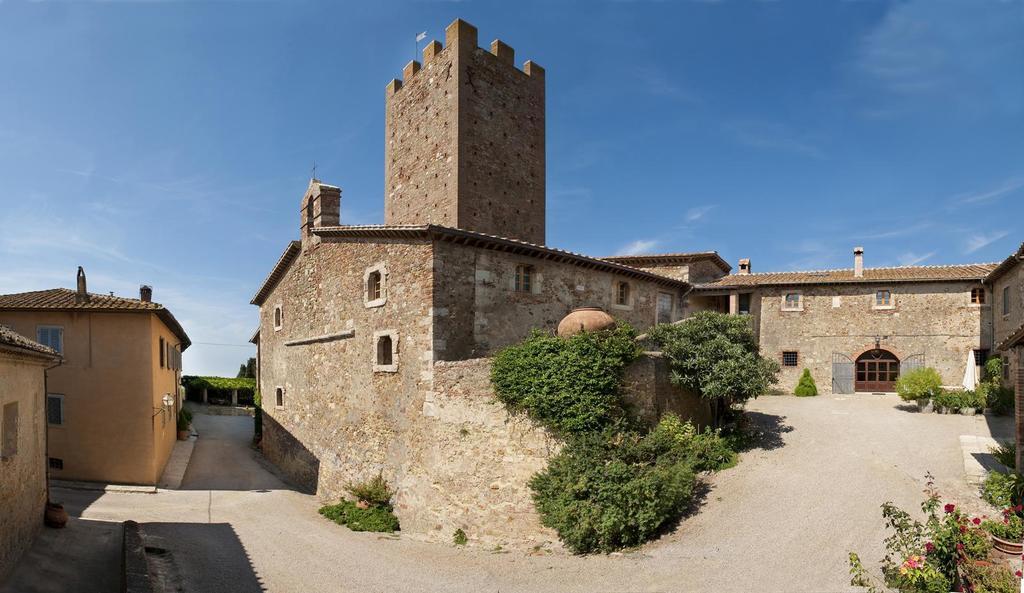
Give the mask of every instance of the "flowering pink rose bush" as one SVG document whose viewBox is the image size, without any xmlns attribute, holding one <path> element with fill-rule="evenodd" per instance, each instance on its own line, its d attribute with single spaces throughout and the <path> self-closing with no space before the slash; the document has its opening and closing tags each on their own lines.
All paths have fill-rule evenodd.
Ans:
<svg viewBox="0 0 1024 593">
<path fill-rule="evenodd" d="M 883 518 L 893 533 L 885 539 L 887 552 L 880 564 L 884 586 L 905 593 L 947 593 L 951 591 L 962 591 L 968 593 L 1009 593 L 1019 591 L 1021 579 L 1004 566 L 988 561 L 991 547 L 986 527 L 992 523 L 984 518 L 970 517 L 955 504 L 949 503 L 942 505 L 938 494 L 929 474 L 921 509 L 925 516 L 924 522 L 915 519 L 907 512 L 888 502 L 882 505 Z M 851 584 L 866 587 L 872 592 L 882 591 L 882 585 L 869 574 L 856 553 L 850 553 Z M 1020 521 L 1020 517 L 1011 511 L 1010 515 L 1003 515 L 1006 521 Z"/>
</svg>

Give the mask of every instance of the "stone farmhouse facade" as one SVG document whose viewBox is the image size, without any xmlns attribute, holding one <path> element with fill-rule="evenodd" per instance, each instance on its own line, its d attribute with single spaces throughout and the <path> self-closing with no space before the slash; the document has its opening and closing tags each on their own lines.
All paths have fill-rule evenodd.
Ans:
<svg viewBox="0 0 1024 593">
<path fill-rule="evenodd" d="M 986 283 L 992 287 L 993 299 L 992 307 L 994 352 L 1004 359 L 1004 383 L 1016 385 L 1018 399 L 1024 392 L 1024 243 L 994 269 L 986 279 Z M 1020 415 L 1022 411 L 1018 408 L 1018 423 L 1024 422 Z"/>
<path fill-rule="evenodd" d="M 560 445 L 525 419 L 510 417 L 494 399 L 489 380 L 490 355 L 538 330 L 551 331 L 574 308 L 598 307 L 642 331 L 658 323 L 675 323 L 702 309 L 749 315 L 765 353 L 783 362 L 780 388 L 790 390 L 805 366 L 827 392 L 838 368 L 843 374 L 841 390 L 882 390 L 908 365 L 936 365 L 949 385 L 960 382 L 968 352 L 983 358 L 993 346 L 991 264 L 864 269 L 861 249 L 854 269 L 753 275 L 749 260 L 740 260 L 738 273 L 714 251 L 596 258 L 548 247 L 545 227 L 544 70 L 531 61 L 516 69 L 513 49 L 496 39 L 488 50 L 478 47 L 476 28 L 458 19 L 446 29 L 446 43 L 430 42 L 423 53 L 423 63 L 412 62 L 386 87 L 385 224 L 345 225 L 341 219 L 341 188 L 312 179 L 300 201 L 299 240 L 290 241 L 251 301 L 259 310 L 257 379 L 264 407 L 263 453 L 294 481 L 328 501 L 344 497 L 346 486 L 382 473 L 396 490 L 395 509 L 405 534 L 447 542 L 457 527 L 478 542 L 537 544 L 555 540 L 554 534 L 539 525 L 527 483 Z M 703 424 L 710 417 L 706 403 L 669 385 L 665 361 L 648 355 L 628 371 L 624 396 L 648 419 L 672 410 Z"/>
<path fill-rule="evenodd" d="M 10 572 L 41 529 L 47 500 L 46 469 L 45 387 L 47 370 L 60 364 L 61 358 L 58 353 L 47 347 L 24 337 L 4 325 L 0 325 L 0 582 Z"/>
</svg>

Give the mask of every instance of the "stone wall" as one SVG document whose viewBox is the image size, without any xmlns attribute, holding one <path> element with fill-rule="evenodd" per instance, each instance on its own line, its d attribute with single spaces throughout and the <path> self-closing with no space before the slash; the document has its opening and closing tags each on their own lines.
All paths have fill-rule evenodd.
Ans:
<svg viewBox="0 0 1024 593">
<path fill-rule="evenodd" d="M 434 292 L 435 312 L 434 352 L 438 360 L 456 360 L 489 355 L 499 348 L 522 340 L 534 329 L 553 330 L 564 316 L 576 307 L 599 306 L 616 318 L 626 321 L 641 331 L 654 324 L 658 292 L 673 294 L 675 320 L 682 317 L 682 294 L 678 288 L 562 262 L 525 257 L 498 251 L 439 242 L 435 247 L 435 268 L 437 276 Z M 530 294 L 513 290 L 516 264 L 534 265 L 534 290 Z M 630 282 L 631 304 L 625 307 L 614 304 L 614 288 L 617 281 Z"/>
<path fill-rule="evenodd" d="M 709 402 L 697 395 L 675 386 L 670 382 L 670 373 L 667 360 L 659 352 L 649 352 L 643 356 L 628 368 L 623 381 L 623 391 L 624 399 L 634 413 L 649 425 L 654 425 L 665 413 L 673 413 L 684 419 L 691 420 L 700 427 L 709 426 L 712 420 L 712 412 Z"/>
<path fill-rule="evenodd" d="M 991 347 L 992 333 L 987 306 L 971 305 L 970 292 L 978 284 L 970 282 L 888 284 L 884 286 L 864 285 L 829 285 L 760 288 L 759 335 L 763 355 L 781 361 L 781 352 L 791 350 L 800 353 L 797 367 L 783 367 L 778 387 L 789 392 L 795 387 L 803 368 L 809 368 L 820 392 L 832 391 L 832 353 L 842 353 L 854 360 L 863 352 L 874 347 L 876 336 L 880 337 L 880 347 L 890 351 L 902 360 L 911 355 L 924 354 L 925 365 L 937 368 L 945 385 L 959 385 L 963 378 L 968 352 L 974 349 Z M 876 288 L 891 289 L 894 307 L 886 310 L 872 307 Z M 799 291 L 803 296 L 803 309 L 799 311 L 782 311 L 783 294 Z"/>
<path fill-rule="evenodd" d="M 397 473 L 409 454 L 407 433 L 418 417 L 432 382 L 432 319 L 429 295 L 432 289 L 430 241 L 399 242 L 350 240 L 336 241 L 326 240 L 305 250 L 293 263 L 265 301 L 260 312 L 260 385 L 266 421 L 263 449 L 266 456 L 294 480 L 330 500 L 343 496 L 345 484 L 366 479 L 382 470 L 389 482 L 401 481 Z M 395 372 L 374 371 L 375 333 L 394 330 L 397 348 Z M 365 271 L 377 265 L 384 269 L 384 302 L 376 306 L 366 306 Z M 283 319 L 281 330 L 274 329 L 274 309 L 282 307 Z M 284 388 L 284 406 L 276 406 L 276 387 Z"/>
<path fill-rule="evenodd" d="M 46 500 L 45 471 L 45 417 L 43 408 L 44 392 L 44 364 L 34 359 L 0 352 L 0 422 L 3 422 L 4 410 L 13 414 L 13 406 L 17 406 L 17 450 L 11 455 L 0 457 L 0 583 L 4 579 L 41 529 Z M 3 434 L 10 428 L 0 424 L 0 441 L 11 436 Z"/>
<path fill-rule="evenodd" d="M 424 51 L 423 68 L 416 62 L 405 69 L 403 82 L 388 86 L 386 101 L 385 218 L 386 224 L 415 224 L 432 223 L 545 244 L 545 98 L 543 70 L 531 64 L 521 71 L 514 66 L 512 48 L 498 42 L 489 52 L 477 46 L 477 29 L 460 20 L 448 26 L 445 46 L 431 42 Z"/>
<path fill-rule="evenodd" d="M 994 333 L 993 343 L 997 346 L 1005 340 L 1024 323 L 1024 264 L 1018 263 L 997 279 L 991 287 L 991 292 L 988 296 L 994 325 Z M 1004 357 L 1004 362 L 1009 362 L 1010 368 L 1006 376 L 1012 379 L 1005 381 L 1007 386 L 1013 386 L 1012 378 L 1017 376 L 1018 366 L 1018 357 L 1012 356 L 1009 352 L 997 353 Z M 1007 314 L 1003 315 L 1003 293 L 1008 287 L 1009 293 L 1009 310 Z"/>
</svg>

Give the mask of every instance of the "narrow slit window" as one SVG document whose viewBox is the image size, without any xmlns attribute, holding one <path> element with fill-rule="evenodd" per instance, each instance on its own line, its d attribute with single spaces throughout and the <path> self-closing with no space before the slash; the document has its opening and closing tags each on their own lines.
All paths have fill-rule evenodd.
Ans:
<svg viewBox="0 0 1024 593">
<path fill-rule="evenodd" d="M 283 325 L 283 312 L 282 307 L 279 305 L 274 308 L 274 326 L 275 330 L 279 330 Z"/>
<path fill-rule="evenodd" d="M 165 355 L 166 351 L 164 339 L 161 336 L 159 339 L 159 363 L 161 368 L 165 368 Z"/>
<path fill-rule="evenodd" d="M 51 394 L 47 394 L 47 421 L 49 425 L 59 426 L 64 424 L 64 399 L 63 395 Z"/>
<path fill-rule="evenodd" d="M 277 387 L 275 390 L 275 397 L 276 401 L 275 402 L 277 407 L 284 407 L 284 392 L 282 387 Z"/>
<path fill-rule="evenodd" d="M 380 271 L 373 271 L 368 275 L 367 284 L 367 299 L 371 301 L 377 300 L 382 297 L 382 276 Z"/>
<path fill-rule="evenodd" d="M 2 415 L 2 426 L 0 426 L 0 457 L 11 457 L 17 454 L 18 448 L 19 413 L 18 402 L 12 402 L 3 406 Z"/>
</svg>

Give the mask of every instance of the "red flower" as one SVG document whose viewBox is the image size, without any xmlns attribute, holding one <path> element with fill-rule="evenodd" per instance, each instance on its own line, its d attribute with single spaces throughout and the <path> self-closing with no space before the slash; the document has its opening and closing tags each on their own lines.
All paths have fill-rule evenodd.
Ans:
<svg viewBox="0 0 1024 593">
<path fill-rule="evenodd" d="M 1019 578 L 1021 578 L 1024 574 L 1021 570 L 1017 570 L 1015 573 L 1015 576 Z"/>
<path fill-rule="evenodd" d="M 1024 511 L 1024 505 L 1021 505 L 1019 504 L 1015 506 L 1013 510 L 1016 512 L 1019 512 Z"/>
<path fill-rule="evenodd" d="M 964 545 L 963 544 L 958 542 L 956 545 L 957 550 L 963 551 L 962 550 L 964 549 Z"/>
<path fill-rule="evenodd" d="M 961 525 L 960 524 L 959 529 L 961 533 L 965 533 L 967 532 L 967 528 L 965 525 Z"/>
<path fill-rule="evenodd" d="M 982 520 L 978 518 L 974 518 L 972 521 L 975 526 L 980 525 L 981 521 Z"/>
<path fill-rule="evenodd" d="M 946 513 L 951 513 L 956 509 L 955 505 L 951 503 L 947 503 L 944 507 L 945 514 Z"/>
<path fill-rule="evenodd" d="M 935 548 L 935 547 L 932 542 L 926 542 L 925 545 L 925 549 L 927 554 L 929 554 L 933 552 Z M 1024 557 L 1024 555 L 1021 556 Z"/>
</svg>

